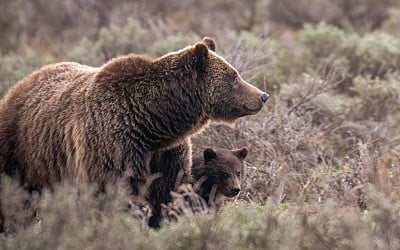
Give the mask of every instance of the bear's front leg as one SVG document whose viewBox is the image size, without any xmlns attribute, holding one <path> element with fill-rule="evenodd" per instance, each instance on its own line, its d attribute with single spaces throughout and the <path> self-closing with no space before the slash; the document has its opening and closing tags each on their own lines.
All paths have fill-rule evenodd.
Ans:
<svg viewBox="0 0 400 250">
<path fill-rule="evenodd" d="M 166 204 L 171 201 L 171 197 L 170 192 L 174 190 L 178 186 L 183 183 L 191 183 L 191 167 L 192 163 L 191 156 L 191 143 L 189 139 L 173 148 L 157 151 L 150 160 L 150 174 L 161 173 L 161 177 L 153 182 L 151 187 L 149 200 L 153 210 L 153 214 L 149 220 L 149 227 L 159 227 L 161 222 L 161 205 L 162 203 Z"/>
<path fill-rule="evenodd" d="M 152 154 L 149 150 L 142 155 L 137 153 L 135 154 L 126 154 L 131 156 L 124 159 L 124 179 L 127 181 L 128 187 L 131 191 L 133 195 L 137 196 L 140 198 L 145 199 L 150 191 L 151 186 L 153 181 L 159 177 L 158 173 L 154 175 L 150 173 L 150 162 Z"/>
</svg>

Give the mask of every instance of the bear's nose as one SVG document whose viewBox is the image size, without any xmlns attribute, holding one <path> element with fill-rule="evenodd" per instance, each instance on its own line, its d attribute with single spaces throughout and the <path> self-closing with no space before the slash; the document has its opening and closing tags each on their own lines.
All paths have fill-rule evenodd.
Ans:
<svg viewBox="0 0 400 250">
<path fill-rule="evenodd" d="M 232 187 L 231 192 L 236 195 L 240 192 L 240 188 L 233 188 Z"/>
<path fill-rule="evenodd" d="M 261 95 L 261 101 L 264 103 L 268 100 L 269 96 L 267 93 L 265 93 Z"/>
</svg>

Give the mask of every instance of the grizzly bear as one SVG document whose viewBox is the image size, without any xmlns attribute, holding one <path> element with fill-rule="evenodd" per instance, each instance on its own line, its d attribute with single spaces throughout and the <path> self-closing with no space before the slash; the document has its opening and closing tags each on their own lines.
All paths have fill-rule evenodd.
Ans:
<svg viewBox="0 0 400 250">
<path fill-rule="evenodd" d="M 244 160 L 246 157 L 248 152 L 246 148 L 230 150 L 226 149 L 216 149 L 206 148 L 203 153 L 203 156 L 194 156 L 193 159 L 192 173 L 194 182 L 195 190 L 207 203 L 211 207 L 221 208 L 224 196 L 227 197 L 233 197 L 239 194 L 241 188 L 241 184 L 245 174 Z"/>
<path fill-rule="evenodd" d="M 190 151 L 190 137 L 205 128 L 210 121 L 218 121 L 232 123 L 240 117 L 257 114 L 268 99 L 268 95 L 243 80 L 235 68 L 215 52 L 215 41 L 206 37 L 203 41 L 155 59 L 133 54 L 118 57 L 106 62 L 103 66 L 96 68 L 70 62 L 59 63 L 43 67 L 14 85 L 0 102 L 0 172 L 17 177 L 23 186 L 30 189 L 39 189 L 65 179 L 74 179 L 97 183 L 101 188 L 108 182 L 114 182 L 123 176 L 129 169 L 133 192 L 139 194 L 151 173 L 150 162 L 154 155 L 167 150 L 167 154 L 185 148 Z M 180 159 L 181 163 L 177 167 L 190 167 L 190 152 Z M 162 181 L 175 181 L 176 170 L 166 170 L 162 173 L 170 175 Z"/>
</svg>

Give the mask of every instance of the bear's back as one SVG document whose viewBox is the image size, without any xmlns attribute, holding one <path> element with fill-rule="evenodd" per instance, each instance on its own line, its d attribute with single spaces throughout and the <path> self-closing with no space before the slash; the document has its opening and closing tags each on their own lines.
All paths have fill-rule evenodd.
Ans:
<svg viewBox="0 0 400 250">
<path fill-rule="evenodd" d="M 32 155 L 33 152 L 51 150 L 47 147 L 44 149 L 33 145 L 43 145 L 44 141 L 50 137 L 48 133 L 60 126 L 63 121 L 60 114 L 65 114 L 70 108 L 70 98 L 78 87 L 79 84 L 84 84 L 99 70 L 76 63 L 58 63 L 41 68 L 17 83 L 8 92 L 0 102 L 0 173 L 4 172 L 10 175 L 24 175 L 20 172 L 21 168 L 21 159 L 24 159 L 26 155 Z M 55 139 L 54 144 L 62 141 L 61 137 L 58 141 Z M 62 136 L 59 131 L 53 135 Z"/>
<path fill-rule="evenodd" d="M 6 126 L 19 126 L 18 122 L 28 117 L 27 123 L 29 123 L 29 117 L 32 118 L 40 113 L 48 113 L 50 109 L 57 109 L 56 107 L 68 100 L 73 93 L 77 89 L 86 85 L 98 70 L 94 68 L 75 63 L 59 63 L 43 67 L 20 81 L 13 86 L 3 98 L 0 103 L 0 130 Z M 0 140 L 4 135 L 4 133 L 0 133 Z"/>
<path fill-rule="evenodd" d="M 0 112 L 7 109 L 2 107 L 5 105 L 15 105 L 20 107 L 24 104 L 30 104 L 27 102 L 32 102 L 36 103 L 43 102 L 51 98 L 54 94 L 62 92 L 67 85 L 78 82 L 82 83 L 86 81 L 96 73 L 98 69 L 76 63 L 64 62 L 66 63 L 61 63 L 45 66 L 31 74 L 17 83 L 9 91 L 0 102 Z"/>
</svg>

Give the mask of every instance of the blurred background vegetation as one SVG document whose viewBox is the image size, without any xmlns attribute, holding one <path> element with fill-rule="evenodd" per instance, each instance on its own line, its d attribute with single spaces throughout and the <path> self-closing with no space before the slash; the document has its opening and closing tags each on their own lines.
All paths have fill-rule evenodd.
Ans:
<svg viewBox="0 0 400 250">
<path fill-rule="evenodd" d="M 248 147 L 250 152 L 247 161 L 248 173 L 240 196 L 221 212 L 186 216 L 176 223 L 166 223 L 160 231 L 153 231 L 121 209 L 121 203 L 127 199 L 125 194 L 111 188 L 103 197 L 93 198 L 87 188 L 62 185 L 53 193 L 46 193 L 26 207 L 26 194 L 12 183 L 4 181 L 2 191 L 3 206 L 10 218 L 9 223 L 19 231 L 11 237 L 3 236 L 0 241 L 0 249 L 74 249 L 78 248 L 99 249 L 121 248 L 164 249 L 400 249 L 400 145 L 400 2 L 396 0 L 252 0 L 245 1 L 217 0 L 212 1 L 176 0 L 133 1 L 123 0 L 51 0 L 0 0 L 0 96 L 4 95 L 8 88 L 34 70 L 46 64 L 63 61 L 74 61 L 98 67 L 109 59 L 121 54 L 134 53 L 145 54 L 156 57 L 199 41 L 204 36 L 214 37 L 217 43 L 217 51 L 236 67 L 246 80 L 272 95 L 266 109 L 256 116 L 239 119 L 234 129 L 215 124 L 193 139 L 195 153 L 200 153 L 206 147 Z M 32 214 L 32 206 L 39 207 L 40 221 L 30 226 L 23 225 L 24 218 Z"/>
</svg>

